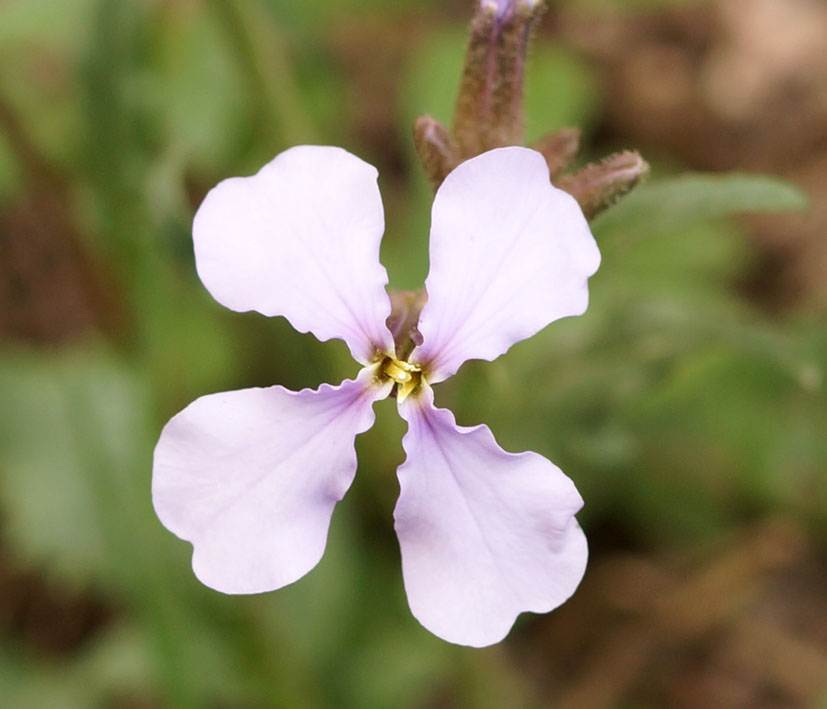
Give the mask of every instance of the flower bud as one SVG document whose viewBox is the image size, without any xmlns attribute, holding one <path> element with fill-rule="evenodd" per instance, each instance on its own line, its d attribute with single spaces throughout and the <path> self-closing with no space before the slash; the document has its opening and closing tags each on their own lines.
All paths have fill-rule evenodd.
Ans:
<svg viewBox="0 0 827 709">
<path fill-rule="evenodd" d="M 430 116 L 420 116 L 414 126 L 413 136 L 417 154 L 434 189 L 438 188 L 448 174 L 462 162 L 495 148 L 523 144 L 523 104 L 522 97 L 526 56 L 532 29 L 544 6 L 543 0 L 479 0 L 472 24 L 455 109 L 452 132 Z M 626 151 L 612 155 L 598 163 L 592 163 L 571 175 L 566 175 L 579 150 L 580 132 L 577 128 L 562 128 L 543 137 L 532 146 L 545 157 L 551 181 L 574 196 L 589 219 L 606 209 L 627 193 L 648 174 L 649 167 L 637 151 Z"/>
<path fill-rule="evenodd" d="M 387 319 L 386 324 L 394 339 L 397 357 L 405 358 L 415 346 L 423 344 L 423 338 L 417 327 L 420 313 L 428 299 L 427 291 L 423 288 L 416 291 L 407 290 L 389 291 L 392 311 Z"/>
<path fill-rule="evenodd" d="M 466 159 L 496 147 L 523 144 L 523 116 L 522 95 L 526 54 L 531 29 L 542 8 L 542 3 L 537 0 L 482 0 L 472 21 L 470 37 L 454 117 L 454 132 L 462 158 Z"/>
<path fill-rule="evenodd" d="M 649 165 L 638 152 L 629 150 L 611 155 L 598 163 L 590 163 L 572 175 L 564 177 L 557 181 L 557 186 L 572 194 L 578 202 L 586 217 L 590 219 L 613 204 L 643 179 L 649 173 Z"/>
<path fill-rule="evenodd" d="M 447 128 L 431 116 L 426 115 L 417 118 L 413 130 L 413 137 L 415 148 L 429 180 L 434 188 L 438 188 L 448 173 L 456 167 L 461 161 L 456 143 Z"/>
</svg>

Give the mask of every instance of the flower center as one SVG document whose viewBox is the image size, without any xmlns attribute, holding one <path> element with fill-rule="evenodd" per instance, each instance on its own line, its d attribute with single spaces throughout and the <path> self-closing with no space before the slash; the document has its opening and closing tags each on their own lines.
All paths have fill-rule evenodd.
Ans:
<svg viewBox="0 0 827 709">
<path fill-rule="evenodd" d="M 412 364 L 406 361 L 387 356 L 383 361 L 381 367 L 382 374 L 396 383 L 396 395 L 399 402 L 404 400 L 420 386 L 422 373 L 420 366 Z"/>
</svg>

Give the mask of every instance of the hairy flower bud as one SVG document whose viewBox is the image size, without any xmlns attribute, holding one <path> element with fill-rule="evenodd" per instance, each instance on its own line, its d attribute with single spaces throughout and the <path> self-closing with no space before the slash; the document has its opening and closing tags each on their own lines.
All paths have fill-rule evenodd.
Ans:
<svg viewBox="0 0 827 709">
<path fill-rule="evenodd" d="M 434 189 L 438 188 L 448 173 L 456 167 L 461 160 L 456 142 L 446 127 L 431 116 L 426 115 L 417 118 L 413 130 L 413 137 L 415 148 L 428 178 Z"/>
<path fill-rule="evenodd" d="M 473 19 L 455 108 L 452 132 L 430 116 L 420 116 L 414 126 L 414 141 L 417 153 L 434 190 L 438 189 L 448 174 L 462 162 L 495 148 L 523 144 L 523 88 L 526 56 L 532 29 L 544 6 L 543 0 L 479 0 Z M 649 166 L 636 151 L 626 151 L 612 155 L 598 163 L 593 163 L 570 175 L 566 174 L 577 156 L 580 145 L 580 131 L 576 128 L 561 128 L 542 137 L 533 146 L 545 159 L 551 180 L 576 198 L 587 218 L 593 217 L 616 202 L 648 174 Z"/>
<path fill-rule="evenodd" d="M 611 155 L 598 163 L 590 163 L 577 172 L 558 181 L 557 185 L 576 198 L 587 218 L 592 218 L 610 206 L 627 193 L 649 173 L 649 165 L 638 152 L 629 150 Z"/>
<path fill-rule="evenodd" d="M 483 0 L 472 21 L 470 37 L 454 117 L 454 132 L 461 154 L 464 159 L 496 147 L 521 144 L 523 139 L 523 116 L 522 93 L 526 52 L 532 26 L 542 7 L 542 3 L 534 0 Z"/>
</svg>

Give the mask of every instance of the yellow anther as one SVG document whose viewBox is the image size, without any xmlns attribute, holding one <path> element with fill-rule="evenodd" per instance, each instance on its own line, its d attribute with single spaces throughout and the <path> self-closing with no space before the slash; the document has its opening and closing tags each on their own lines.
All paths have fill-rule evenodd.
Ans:
<svg viewBox="0 0 827 709">
<path fill-rule="evenodd" d="M 395 360 L 391 360 L 386 365 L 384 370 L 386 375 L 399 384 L 407 383 L 411 378 L 411 373 L 401 366 L 400 365 L 401 363 Z"/>
<path fill-rule="evenodd" d="M 402 360 L 391 357 L 387 357 L 383 364 L 382 370 L 385 375 L 396 383 L 397 387 L 397 400 L 401 402 L 419 386 L 421 373 L 421 367 Z"/>
</svg>

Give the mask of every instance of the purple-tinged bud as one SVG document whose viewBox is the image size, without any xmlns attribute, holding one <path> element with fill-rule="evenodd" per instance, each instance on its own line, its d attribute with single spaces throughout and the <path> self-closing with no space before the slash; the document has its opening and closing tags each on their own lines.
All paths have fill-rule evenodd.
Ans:
<svg viewBox="0 0 827 709">
<path fill-rule="evenodd" d="M 532 9 L 542 3 L 542 0 L 480 0 L 480 9 L 482 10 L 486 8 L 486 6 L 494 6 L 497 18 L 503 18 L 519 3 L 527 5 Z"/>
<path fill-rule="evenodd" d="M 479 0 L 473 20 L 456 103 L 452 133 L 430 116 L 421 116 L 414 125 L 414 140 L 418 156 L 433 187 L 437 189 L 449 172 L 461 162 L 495 148 L 512 145 L 523 145 L 523 107 L 522 96 L 526 55 L 532 29 L 544 6 L 543 0 Z M 588 219 L 592 218 L 622 197 L 648 174 L 649 167 L 637 151 L 627 151 L 610 156 L 599 163 L 592 163 L 571 175 L 566 175 L 579 150 L 580 132 L 574 128 L 563 128 L 549 134 L 535 143 L 534 148 L 544 156 L 552 183 L 574 195 Z"/>
<path fill-rule="evenodd" d="M 390 315 L 387 319 L 386 324 L 393 337 L 396 349 L 396 356 L 405 359 L 415 346 L 423 344 L 423 338 L 417 327 L 420 313 L 428 299 L 427 291 L 423 288 L 416 291 L 404 290 L 397 291 L 393 290 L 388 292 L 392 308 Z"/>
<path fill-rule="evenodd" d="M 447 175 L 458 165 L 461 160 L 456 143 L 447 128 L 431 116 L 426 115 L 417 118 L 413 130 L 413 138 L 416 151 L 428 178 L 435 191 Z"/>
<path fill-rule="evenodd" d="M 572 175 L 564 177 L 557 181 L 557 186 L 571 194 L 578 202 L 586 217 L 590 219 L 616 202 L 644 178 L 649 173 L 649 165 L 637 151 L 623 151 L 609 156 L 598 163 L 590 163 Z"/>
<path fill-rule="evenodd" d="M 471 30 L 454 116 L 454 132 L 462 159 L 466 159 L 496 147 L 523 144 L 523 112 L 522 97 L 525 61 L 531 29 L 542 8 L 540 0 L 482 0 L 472 21 Z"/>
</svg>

